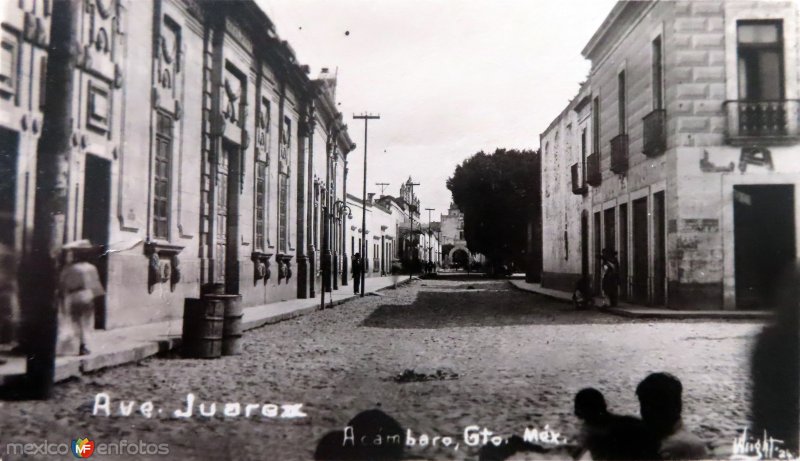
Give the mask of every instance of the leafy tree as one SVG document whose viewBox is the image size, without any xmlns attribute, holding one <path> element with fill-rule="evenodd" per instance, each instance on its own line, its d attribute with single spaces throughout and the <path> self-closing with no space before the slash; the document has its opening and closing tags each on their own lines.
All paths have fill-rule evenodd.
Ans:
<svg viewBox="0 0 800 461">
<path fill-rule="evenodd" d="M 452 177 L 448 178 L 447 185 L 452 194 L 454 202 L 464 214 L 464 230 L 468 248 L 475 253 L 481 253 L 488 258 L 493 267 L 513 263 L 518 271 L 535 262 L 536 256 L 528 254 L 527 247 L 529 221 L 533 223 L 534 234 L 541 229 L 540 151 L 498 149 L 492 154 L 478 152 L 457 166 Z M 541 247 L 535 244 L 534 249 L 541 259 Z"/>
</svg>

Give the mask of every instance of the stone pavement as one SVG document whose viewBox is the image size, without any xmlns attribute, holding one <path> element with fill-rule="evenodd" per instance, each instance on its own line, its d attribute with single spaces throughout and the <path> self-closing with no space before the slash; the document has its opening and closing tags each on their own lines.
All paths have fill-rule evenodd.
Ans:
<svg viewBox="0 0 800 461">
<path fill-rule="evenodd" d="M 90 337 L 90 349 L 92 353 L 86 356 L 58 357 L 56 361 L 55 378 L 57 382 L 109 367 L 136 362 L 145 358 L 174 349 L 180 345 L 183 320 L 179 318 L 173 320 L 108 330 L 95 330 Z M 320 306 L 319 293 L 316 298 L 295 299 L 246 308 L 243 313 L 243 329 L 247 331 L 272 323 L 278 322 L 318 310 Z M 0 354 L 0 359 L 7 361 L 0 365 L 0 386 L 10 383 L 25 374 L 25 357 Z M 326 306 L 334 306 L 355 298 L 351 284 L 332 293 L 326 293 Z M 392 276 L 385 277 L 369 277 L 365 279 L 365 295 L 394 285 L 395 281 Z M 397 279 L 398 284 L 408 283 L 408 276 Z"/>
<path fill-rule="evenodd" d="M 647 319 L 655 319 L 659 318 L 666 319 L 728 319 L 732 320 L 761 319 L 765 320 L 771 318 L 771 312 L 766 311 L 724 310 L 713 311 L 705 310 L 680 310 L 664 308 L 647 307 L 624 302 L 619 302 L 617 307 L 605 309 L 604 311 L 620 316 Z M 559 290 L 544 288 L 538 283 L 530 283 L 523 280 L 512 280 L 508 281 L 516 288 L 566 302 L 572 302 L 572 293 Z M 602 305 L 603 299 L 599 297 L 595 297 L 595 305 Z"/>
<path fill-rule="evenodd" d="M 550 428 L 573 441 L 580 424 L 573 414 L 573 397 L 579 389 L 590 385 L 602 391 L 612 411 L 633 415 L 640 413 L 634 388 L 650 371 L 670 371 L 682 380 L 684 391 L 684 416 L 687 427 L 707 441 L 717 459 L 726 457 L 736 433 L 749 425 L 751 348 L 763 324 L 753 321 L 650 320 L 627 318 L 596 311 L 576 311 L 569 304 L 514 289 L 505 281 L 443 277 L 418 281 L 328 309 L 254 330 L 243 336 L 243 354 L 214 360 L 186 359 L 170 353 L 84 375 L 57 386 L 50 401 L 0 402 L 0 457 L 7 443 L 67 442 L 80 435 L 102 444 L 123 441 L 168 444 L 170 458 L 188 460 L 225 459 L 262 459 L 287 461 L 312 459 L 316 444 L 328 431 L 341 430 L 357 412 L 379 406 L 419 439 L 423 436 L 450 436 L 459 448 L 417 444 L 406 451 L 414 459 L 476 460 L 478 447 L 469 445 L 463 434 L 472 424 L 504 436 L 523 435 L 525 428 Z M 223 407 L 229 402 L 264 404 L 303 403 L 304 418 L 288 419 L 255 415 L 224 416 Z M 101 411 L 93 415 L 95 398 L 106 392 L 112 401 L 110 417 Z M 174 411 L 183 408 L 189 392 L 197 398 L 192 417 L 174 417 Z M 92 459 L 165 459 L 157 456 L 101 457 L 95 454 Z M 216 415 L 201 416 L 199 405 L 204 402 L 206 411 L 216 401 Z M 139 409 L 149 401 L 154 409 L 149 417 Z M 552 458 L 565 456 L 555 445 Z M 122 403 L 134 401 L 130 414 Z"/>
</svg>

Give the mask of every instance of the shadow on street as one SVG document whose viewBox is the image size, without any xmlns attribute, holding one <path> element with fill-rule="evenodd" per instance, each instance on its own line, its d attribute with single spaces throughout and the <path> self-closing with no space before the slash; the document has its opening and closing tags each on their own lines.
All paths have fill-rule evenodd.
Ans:
<svg viewBox="0 0 800 461">
<path fill-rule="evenodd" d="M 461 327 L 481 327 L 520 325 L 563 324 L 630 323 L 630 320 L 594 311 L 576 311 L 570 304 L 554 301 L 534 294 L 519 292 L 509 287 L 507 281 L 494 281 L 476 280 L 471 283 L 457 283 L 441 281 L 434 282 L 429 280 L 424 282 L 414 302 L 409 305 L 381 305 L 366 318 L 362 324 L 367 327 L 409 329 L 431 329 Z"/>
</svg>

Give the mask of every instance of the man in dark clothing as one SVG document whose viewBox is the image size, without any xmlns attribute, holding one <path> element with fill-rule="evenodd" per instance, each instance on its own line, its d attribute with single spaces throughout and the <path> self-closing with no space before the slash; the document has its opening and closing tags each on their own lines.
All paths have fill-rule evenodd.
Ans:
<svg viewBox="0 0 800 461">
<path fill-rule="evenodd" d="M 362 263 L 360 253 L 356 253 L 353 257 L 352 264 L 352 270 L 354 291 L 355 295 L 360 293 L 361 283 Z"/>
<path fill-rule="evenodd" d="M 610 249 L 604 248 L 601 253 L 602 279 L 602 290 L 609 307 L 616 307 L 618 302 L 619 287 L 620 283 L 619 274 L 619 262 L 617 258 L 617 252 Z"/>
</svg>

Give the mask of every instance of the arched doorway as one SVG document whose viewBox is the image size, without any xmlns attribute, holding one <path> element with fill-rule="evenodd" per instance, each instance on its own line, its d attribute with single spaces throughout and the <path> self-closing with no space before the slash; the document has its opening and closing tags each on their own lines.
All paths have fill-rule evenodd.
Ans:
<svg viewBox="0 0 800 461">
<path fill-rule="evenodd" d="M 462 268 L 467 269 L 470 262 L 470 256 L 468 250 L 461 248 L 454 248 L 451 252 L 451 257 L 452 265 L 457 268 Z"/>
</svg>

